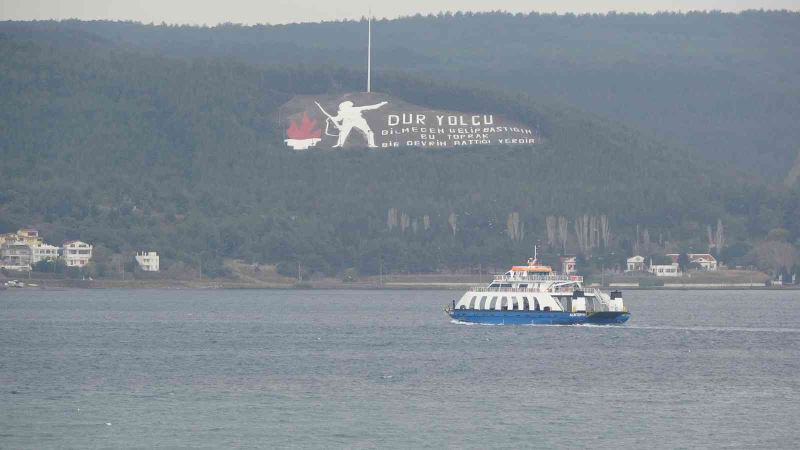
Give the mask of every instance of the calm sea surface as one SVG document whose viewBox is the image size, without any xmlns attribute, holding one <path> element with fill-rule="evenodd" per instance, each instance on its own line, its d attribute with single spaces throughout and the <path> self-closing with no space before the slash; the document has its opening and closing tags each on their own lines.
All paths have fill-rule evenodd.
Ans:
<svg viewBox="0 0 800 450">
<path fill-rule="evenodd" d="M 624 292 L 633 317 L 625 326 L 488 326 L 451 324 L 441 308 L 461 293 L 454 291 L 410 291 L 6 290 L 0 296 L 0 448 L 220 448 L 224 447 L 381 448 L 620 448 L 800 448 L 800 292 L 742 291 Z"/>
</svg>

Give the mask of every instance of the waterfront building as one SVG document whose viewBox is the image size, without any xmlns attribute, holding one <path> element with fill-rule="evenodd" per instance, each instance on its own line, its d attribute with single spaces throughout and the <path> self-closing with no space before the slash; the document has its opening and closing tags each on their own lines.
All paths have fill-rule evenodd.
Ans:
<svg viewBox="0 0 800 450">
<path fill-rule="evenodd" d="M 43 244 L 43 241 L 39 234 L 38 230 L 30 228 L 22 228 L 24 229 L 19 229 L 16 233 L 17 240 L 25 243 L 32 246 Z"/>
<path fill-rule="evenodd" d="M 706 254 L 688 253 L 687 255 L 690 262 L 698 264 L 703 270 L 710 271 L 714 271 L 718 270 L 718 265 L 717 261 L 714 256 L 710 254 Z M 665 255 L 672 258 L 673 263 L 677 264 L 680 255 L 675 253 Z"/>
<path fill-rule="evenodd" d="M 711 271 L 715 271 L 718 269 L 718 265 L 717 261 L 713 255 L 709 254 L 688 254 L 689 258 L 691 262 L 696 263 L 701 266 L 704 270 Z"/>
<path fill-rule="evenodd" d="M 33 246 L 38 245 L 43 243 L 43 241 L 39 234 L 38 230 L 29 228 L 24 228 L 12 233 L 8 233 L 0 234 L 0 245 L 7 243 L 21 242 Z"/>
<path fill-rule="evenodd" d="M 649 272 L 659 277 L 676 277 L 680 276 L 679 265 L 676 263 L 672 264 L 664 265 L 655 265 L 651 264 L 649 268 Z"/>
<path fill-rule="evenodd" d="M 26 243 L 22 241 L 5 241 L 0 248 L 0 259 L 4 268 L 15 270 L 31 270 L 32 256 L 31 247 Z"/>
<path fill-rule="evenodd" d="M 50 261 L 58 259 L 60 247 L 50 245 L 45 243 L 43 243 L 34 246 L 30 246 L 31 250 L 31 264 L 35 264 L 40 261 L 45 260 Z"/>
<path fill-rule="evenodd" d="M 0 234 L 0 246 L 1 246 L 7 242 L 12 242 L 17 240 L 16 237 L 16 233 L 2 233 L 4 234 Z"/>
<path fill-rule="evenodd" d="M 154 272 L 158 272 L 159 270 L 160 259 L 157 252 L 150 251 L 148 252 L 137 252 L 135 258 L 139 266 L 143 271 Z"/>
<path fill-rule="evenodd" d="M 76 240 L 72 240 L 64 242 L 63 249 L 63 258 L 64 262 L 67 267 L 84 267 L 90 260 L 92 256 L 93 246 L 84 242 Z"/>
<path fill-rule="evenodd" d="M 560 257 L 561 267 L 561 273 L 566 274 L 572 274 L 576 273 L 576 256 L 564 256 Z"/>
<path fill-rule="evenodd" d="M 638 255 L 636 255 L 626 259 L 627 265 L 626 272 L 642 272 L 646 271 L 645 262 L 645 257 Z"/>
</svg>

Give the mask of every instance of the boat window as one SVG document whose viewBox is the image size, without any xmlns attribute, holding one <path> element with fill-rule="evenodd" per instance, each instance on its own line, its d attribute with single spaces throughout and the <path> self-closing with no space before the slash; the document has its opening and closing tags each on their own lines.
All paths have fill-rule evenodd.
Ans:
<svg viewBox="0 0 800 450">
<path fill-rule="evenodd" d="M 528 287 L 528 284 L 519 284 L 519 288 L 522 289 L 524 289 Z"/>
<path fill-rule="evenodd" d="M 497 302 L 497 298 L 496 296 L 492 297 L 492 298 L 488 309 L 493 310 L 494 310 Z"/>
<path fill-rule="evenodd" d="M 500 285 L 496 283 L 491 283 L 493 284 L 490 284 L 489 288 L 496 288 L 500 287 Z"/>
<path fill-rule="evenodd" d="M 504 283 L 499 287 L 504 288 L 511 288 L 512 286 L 512 284 L 508 283 Z"/>
<path fill-rule="evenodd" d="M 540 305 L 537 298 L 535 296 L 534 299 L 534 310 L 536 311 L 540 311 Z"/>
<path fill-rule="evenodd" d="M 486 304 L 487 296 L 482 296 L 479 303 L 479 309 L 483 310 L 484 308 L 485 310 Z"/>
<path fill-rule="evenodd" d="M 474 309 L 476 304 L 477 296 L 473 296 L 470 301 L 469 305 L 469 309 Z"/>
<path fill-rule="evenodd" d="M 523 297 L 523 310 L 529 310 L 530 308 L 530 306 L 529 301 L 527 297 Z"/>
<path fill-rule="evenodd" d="M 508 310 L 508 303 L 507 296 L 506 298 L 505 296 L 501 298 L 501 305 L 500 305 L 502 310 Z"/>
<path fill-rule="evenodd" d="M 519 302 L 517 297 L 512 297 L 512 310 L 518 310 L 519 308 Z"/>
</svg>

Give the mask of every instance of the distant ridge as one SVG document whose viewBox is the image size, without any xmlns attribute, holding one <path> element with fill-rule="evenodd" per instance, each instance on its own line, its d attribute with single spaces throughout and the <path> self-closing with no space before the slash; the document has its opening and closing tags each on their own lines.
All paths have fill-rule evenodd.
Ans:
<svg viewBox="0 0 800 450">
<path fill-rule="evenodd" d="M 53 242 L 77 238 L 95 245 L 97 270 L 113 270 L 109 256 L 143 248 L 158 250 L 164 270 L 189 271 L 202 265 L 203 276 L 225 275 L 225 259 L 276 265 L 282 275 L 338 275 L 352 268 L 360 274 L 483 269 L 529 258 L 531 248 L 547 240 L 547 224 L 557 217 L 571 224 L 606 216 L 613 242 L 606 258 L 622 258 L 632 250 L 637 229 L 646 230 L 651 245 L 703 247 L 706 226 L 724 221 L 727 241 L 751 245 L 774 229 L 785 228 L 793 242 L 800 233 L 800 198 L 720 161 L 712 161 L 628 125 L 492 82 L 480 83 L 441 74 L 434 76 L 384 68 L 375 79 L 375 89 L 411 104 L 447 111 L 494 112 L 531 126 L 542 139 L 537 145 L 478 146 L 458 151 L 420 151 L 420 147 L 299 153 L 287 147 L 288 120 L 276 126 L 275 117 L 281 107 L 297 96 L 321 97 L 363 90 L 365 73 L 339 65 L 265 65 L 215 53 L 192 56 L 177 52 L 101 42 L 97 47 L 67 40 L 60 43 L 10 33 L 0 39 L 0 233 L 31 225 Z M 299 137 L 315 127 L 301 117 L 293 120 Z M 157 34 L 172 32 L 155 26 Z"/>
<path fill-rule="evenodd" d="M 376 21 L 372 62 L 375 70 L 403 71 L 442 81 L 490 86 L 563 104 L 611 118 L 693 150 L 693 154 L 716 163 L 730 162 L 769 183 L 780 185 L 789 171 L 785 161 L 796 158 L 795 142 L 800 141 L 798 102 L 800 95 L 793 83 L 800 68 L 800 13 L 783 11 L 747 11 L 740 13 L 703 12 L 644 14 L 565 14 L 449 13 Z M 221 25 L 216 27 L 144 25 L 130 22 L 66 21 L 58 22 L 0 22 L 0 34 L 24 34 L 26 39 L 48 40 L 58 47 L 90 45 L 132 49 L 179 57 L 221 57 L 258 65 L 301 64 L 333 67 L 363 68 L 365 62 L 366 22 L 349 21 L 266 26 Z M 97 41 L 73 38 L 68 32 L 81 31 L 103 39 Z M 374 88 L 381 90 L 379 78 Z"/>
</svg>

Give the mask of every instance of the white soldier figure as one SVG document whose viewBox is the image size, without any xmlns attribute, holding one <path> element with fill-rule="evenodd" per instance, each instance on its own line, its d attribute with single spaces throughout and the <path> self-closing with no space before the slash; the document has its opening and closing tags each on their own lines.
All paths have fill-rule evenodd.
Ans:
<svg viewBox="0 0 800 450">
<path fill-rule="evenodd" d="M 367 141 L 368 147 L 375 148 L 374 134 L 364 117 L 362 115 L 362 111 L 377 109 L 389 103 L 385 101 L 377 104 L 357 107 L 350 100 L 340 103 L 337 115 L 329 118 L 339 130 L 337 143 L 332 147 L 337 148 L 343 147 L 352 129 L 354 128 L 360 131 L 365 137 Z"/>
</svg>

